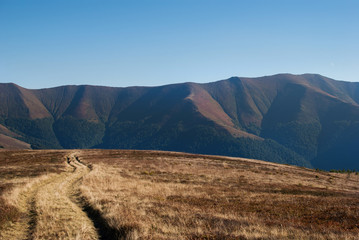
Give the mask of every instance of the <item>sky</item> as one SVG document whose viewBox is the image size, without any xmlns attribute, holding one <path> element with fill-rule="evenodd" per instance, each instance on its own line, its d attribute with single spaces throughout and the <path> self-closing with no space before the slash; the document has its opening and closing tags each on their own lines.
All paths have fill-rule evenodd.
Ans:
<svg viewBox="0 0 359 240">
<path fill-rule="evenodd" d="M 155 86 L 185 82 L 211 82 L 235 76 L 244 77 L 257 77 L 282 73 L 302 74 L 307 73 L 317 73 L 334 79 L 359 82 L 359 1 L 355 0 L 116 0 L 0 0 L 0 82 L 13 82 L 21 86 L 32 89 L 53 87 L 63 85 L 97 85 L 121 87 L 132 86 Z"/>
</svg>

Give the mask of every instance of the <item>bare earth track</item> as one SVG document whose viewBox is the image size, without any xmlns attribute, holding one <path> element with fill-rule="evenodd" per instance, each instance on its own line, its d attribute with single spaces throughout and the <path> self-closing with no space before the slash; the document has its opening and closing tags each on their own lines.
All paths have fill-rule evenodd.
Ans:
<svg viewBox="0 0 359 240">
<path fill-rule="evenodd" d="M 98 239 L 99 237 L 92 221 L 82 209 L 83 205 L 79 196 L 79 192 L 78 187 L 81 180 L 90 170 L 87 166 L 81 163 L 76 155 L 76 152 L 73 152 L 65 158 L 67 158 L 67 171 L 60 174 L 52 174 L 37 180 L 31 185 L 27 191 L 21 193 L 19 200 L 23 216 L 20 220 L 0 232 L 0 239 Z"/>
</svg>

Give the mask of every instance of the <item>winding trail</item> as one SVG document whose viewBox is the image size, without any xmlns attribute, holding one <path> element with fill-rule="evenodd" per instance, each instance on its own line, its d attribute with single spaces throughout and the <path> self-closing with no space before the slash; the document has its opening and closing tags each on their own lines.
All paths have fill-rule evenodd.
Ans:
<svg viewBox="0 0 359 240">
<path fill-rule="evenodd" d="M 75 151 L 66 156 L 67 167 L 67 171 L 60 174 L 53 174 L 37 179 L 24 191 L 20 193 L 17 205 L 22 213 L 20 220 L 14 223 L 0 233 L 0 239 L 95 239 L 99 239 L 100 237 L 94 225 L 94 222 L 88 216 L 88 212 L 83 211 L 84 205 L 83 201 L 80 197 L 79 190 L 79 186 L 83 177 L 91 171 L 88 167 L 79 161 L 78 152 Z"/>
</svg>

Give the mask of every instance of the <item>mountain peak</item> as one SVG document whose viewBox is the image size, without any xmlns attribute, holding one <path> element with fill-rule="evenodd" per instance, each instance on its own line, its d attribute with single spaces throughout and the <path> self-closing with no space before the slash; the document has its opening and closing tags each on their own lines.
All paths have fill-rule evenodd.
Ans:
<svg viewBox="0 0 359 240">
<path fill-rule="evenodd" d="M 356 144 L 359 134 L 359 84 L 334 80 L 317 74 L 305 74 L 297 75 L 284 73 L 256 78 L 232 77 L 228 79 L 205 84 L 187 83 L 174 84 L 157 87 L 137 87 L 117 88 L 85 85 L 77 86 L 65 86 L 36 90 L 29 90 L 12 83 L 0 84 L 0 124 L 13 133 L 12 137 L 29 144 L 34 148 L 120 148 L 169 150 L 255 158 L 270 161 L 323 168 L 359 168 L 359 164 L 354 157 L 359 154 Z"/>
</svg>

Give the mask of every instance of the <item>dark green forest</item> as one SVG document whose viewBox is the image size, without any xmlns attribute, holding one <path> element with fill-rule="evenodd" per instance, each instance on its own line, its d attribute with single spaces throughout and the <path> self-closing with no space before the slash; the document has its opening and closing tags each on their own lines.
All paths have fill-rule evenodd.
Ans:
<svg viewBox="0 0 359 240">
<path fill-rule="evenodd" d="M 24 89 L 14 84 L 0 84 L 0 134 L 4 134 L 30 144 L 32 149 L 66 149 L 89 148 L 163 150 L 251 158 L 274 162 L 328 170 L 333 169 L 346 169 L 359 170 L 359 92 L 359 83 L 337 81 L 318 75 L 308 74 L 300 75 L 281 74 L 259 78 L 233 78 L 207 84 L 185 83 L 154 87 L 113 88 L 96 86 L 64 86 L 56 88 L 35 90 Z M 237 135 L 233 134 L 237 131 L 247 134 Z"/>
</svg>

